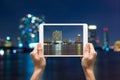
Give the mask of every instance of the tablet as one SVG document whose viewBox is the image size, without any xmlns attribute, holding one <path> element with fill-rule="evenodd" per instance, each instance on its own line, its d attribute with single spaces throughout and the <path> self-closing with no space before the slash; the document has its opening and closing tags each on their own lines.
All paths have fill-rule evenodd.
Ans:
<svg viewBox="0 0 120 80">
<path fill-rule="evenodd" d="M 68 23 L 56 23 L 58 24 L 54 23 L 49 24 L 47 23 L 43 23 L 45 24 L 40 24 L 39 27 L 39 41 L 42 45 L 43 51 L 43 55 L 44 53 L 45 57 L 82 57 L 83 55 L 83 49 L 86 43 L 88 43 L 88 25 L 85 23 L 72 23 L 74 24 Z"/>
</svg>

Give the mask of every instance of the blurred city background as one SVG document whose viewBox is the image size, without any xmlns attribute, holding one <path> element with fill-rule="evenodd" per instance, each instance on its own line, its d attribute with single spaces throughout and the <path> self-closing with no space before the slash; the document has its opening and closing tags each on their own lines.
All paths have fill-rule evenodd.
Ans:
<svg viewBox="0 0 120 80">
<path fill-rule="evenodd" d="M 31 59 L 29 55 L 33 48 L 33 45 L 37 43 L 39 38 L 38 30 L 39 24 L 44 23 L 87 23 L 89 28 L 88 38 L 89 42 L 93 43 L 98 54 L 94 69 L 96 77 L 96 80 L 120 80 L 120 76 L 119 78 L 120 72 L 119 68 L 120 66 L 120 13 L 120 1 L 118 0 L 101 0 L 99 1 L 95 0 L 91 1 L 87 0 L 81 1 L 83 0 L 52 0 L 48 1 L 44 0 L 25 0 L 27 1 L 22 0 L 18 1 L 14 0 L 1 0 L 0 3 L 0 80 L 29 80 L 32 74 L 33 70 L 33 64 Z M 61 58 L 57 57 L 55 58 L 47 58 L 47 65 L 45 69 L 44 73 L 42 77 L 42 80 L 85 80 L 84 74 L 81 65 L 81 59 L 78 57 L 75 58 L 71 57 Z M 78 34 L 75 39 L 79 42 L 80 40 L 80 35 Z M 71 43 L 70 39 L 66 40 L 67 43 Z M 55 38 L 62 38 L 57 36 L 58 37 L 52 36 Z"/>
</svg>

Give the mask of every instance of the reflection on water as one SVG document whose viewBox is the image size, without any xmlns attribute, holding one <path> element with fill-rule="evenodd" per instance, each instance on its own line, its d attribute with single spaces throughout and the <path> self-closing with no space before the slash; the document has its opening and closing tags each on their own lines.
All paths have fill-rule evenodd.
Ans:
<svg viewBox="0 0 120 80">
<path fill-rule="evenodd" d="M 45 69 L 44 73 L 41 80 L 85 80 L 84 74 L 81 65 L 81 59 L 78 57 L 69 57 L 65 58 L 67 57 L 62 58 L 56 57 L 47 58 L 47 65 Z M 17 54 L 5 54 L 4 56 L 0 56 L 0 80 L 30 80 L 30 78 L 32 74 L 34 69 L 32 61 L 30 56 L 29 53 L 21 53 Z M 95 65 L 95 72 L 96 80 L 120 80 L 119 74 L 120 76 L 120 69 L 119 71 L 120 65 L 120 53 L 112 52 L 113 51 L 107 52 L 101 50 L 97 50 L 98 53 Z M 80 46 L 79 44 L 78 46 Z M 65 49 L 65 46 L 64 47 Z"/>
<path fill-rule="evenodd" d="M 48 44 L 44 46 L 44 54 L 47 55 L 82 55 L 83 51 L 82 48 L 83 50 L 82 45 L 83 44 L 78 43 L 76 44 Z"/>
<path fill-rule="evenodd" d="M 1 57 L 0 55 L 0 80 L 29 80 L 30 77 L 33 71 L 33 65 L 31 60 L 29 54 L 13 54 L 7 53 L 9 54 L 5 54 L 5 55 Z"/>
<path fill-rule="evenodd" d="M 54 54 L 52 55 L 62 55 L 62 45 L 60 44 L 57 44 L 53 45 L 53 46 L 52 50 Z"/>
<path fill-rule="evenodd" d="M 77 44 L 77 53 L 78 55 L 82 55 L 82 45 L 81 44 Z"/>
</svg>

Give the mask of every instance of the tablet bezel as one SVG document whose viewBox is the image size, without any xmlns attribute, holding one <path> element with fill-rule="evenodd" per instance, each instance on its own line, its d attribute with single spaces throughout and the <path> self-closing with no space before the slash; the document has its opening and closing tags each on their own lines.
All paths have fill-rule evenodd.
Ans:
<svg viewBox="0 0 120 80">
<path fill-rule="evenodd" d="M 39 43 L 41 43 L 43 51 L 43 53 L 42 54 L 46 57 L 81 57 L 84 55 L 44 55 L 44 26 L 81 26 L 79 27 L 83 26 L 83 50 L 84 48 L 86 43 L 88 43 L 88 25 L 85 23 L 43 23 L 39 25 Z M 84 54 L 84 53 L 83 52 L 83 54 Z"/>
</svg>

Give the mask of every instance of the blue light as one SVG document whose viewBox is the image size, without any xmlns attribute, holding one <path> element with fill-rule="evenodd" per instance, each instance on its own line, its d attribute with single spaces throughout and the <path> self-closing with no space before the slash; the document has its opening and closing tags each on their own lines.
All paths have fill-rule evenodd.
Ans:
<svg viewBox="0 0 120 80">
<path fill-rule="evenodd" d="M 32 32 L 32 29 L 30 27 L 29 32 Z"/>
<path fill-rule="evenodd" d="M 29 43 L 29 48 L 33 48 L 39 43 Z"/>
<path fill-rule="evenodd" d="M 22 35 L 26 34 L 25 33 L 25 31 L 22 31 Z"/>
<path fill-rule="evenodd" d="M 8 37 L 7 35 L 6 40 L 8 40 L 9 42 L 10 39 L 9 35 Z"/>
<path fill-rule="evenodd" d="M 108 47 L 104 49 L 107 51 L 107 53 L 110 49 Z"/>
<path fill-rule="evenodd" d="M 19 25 L 19 29 L 22 29 L 24 26 L 23 25 Z"/>
<path fill-rule="evenodd" d="M 15 54 L 17 52 L 14 48 L 13 53 Z"/>
<path fill-rule="evenodd" d="M 21 44 L 20 42 L 18 45 L 19 48 L 22 48 L 23 46 L 22 42 Z"/>
</svg>

